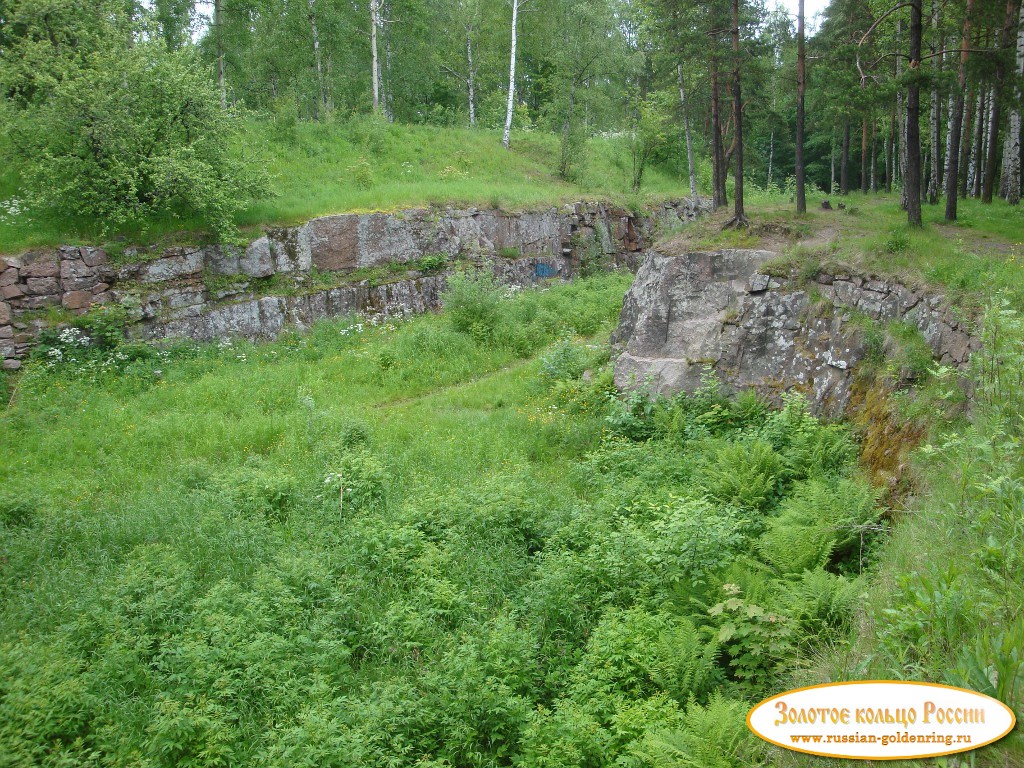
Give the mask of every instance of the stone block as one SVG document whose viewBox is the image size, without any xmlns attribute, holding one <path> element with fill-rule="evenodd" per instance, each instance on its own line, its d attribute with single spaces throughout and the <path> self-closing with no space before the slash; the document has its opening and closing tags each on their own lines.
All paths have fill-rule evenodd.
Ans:
<svg viewBox="0 0 1024 768">
<path fill-rule="evenodd" d="M 90 307 L 93 299 L 92 291 L 82 290 L 66 292 L 62 298 L 62 304 L 65 308 L 73 310 L 86 309 Z"/>
<path fill-rule="evenodd" d="M 22 279 L 33 278 L 48 278 L 60 276 L 60 267 L 57 258 L 45 258 L 29 263 L 22 267 L 20 271 Z"/>
<path fill-rule="evenodd" d="M 15 335 L 13 326 L 5 325 L 0 327 L 0 339 L 13 339 Z"/>
<path fill-rule="evenodd" d="M 146 283 L 162 282 L 189 277 L 201 273 L 203 266 L 203 255 L 201 251 L 195 250 L 168 249 L 168 253 L 173 254 L 141 265 L 139 271 L 140 279 Z"/>
<path fill-rule="evenodd" d="M 20 369 L 22 365 L 21 361 L 12 358 L 4 360 L 2 366 L 4 370 L 12 371 L 16 371 Z"/>
<path fill-rule="evenodd" d="M 60 293 L 60 286 L 57 277 L 29 277 L 26 282 L 26 292 L 31 295 L 39 296 L 54 295 Z"/>
<path fill-rule="evenodd" d="M 10 323 L 12 319 L 12 312 L 9 304 L 5 302 L 0 302 L 0 323 L 5 324 Z"/>
<path fill-rule="evenodd" d="M 314 219 L 308 224 L 310 245 L 313 264 L 317 269 L 325 271 L 345 271 L 357 269 L 359 260 L 359 215 L 339 215 Z"/>
<path fill-rule="evenodd" d="M 108 263 L 109 259 L 108 255 L 103 249 L 93 248 L 79 248 L 82 261 L 89 267 L 96 267 Z"/>
<path fill-rule="evenodd" d="M 8 268 L 0 272 L 0 287 L 11 285 L 18 282 L 19 276 L 18 270 L 14 268 Z"/>
<path fill-rule="evenodd" d="M 274 274 L 274 261 L 269 238 L 265 236 L 253 242 L 247 247 L 244 255 L 238 261 L 238 268 L 241 273 L 253 277 L 267 277 Z"/>
</svg>

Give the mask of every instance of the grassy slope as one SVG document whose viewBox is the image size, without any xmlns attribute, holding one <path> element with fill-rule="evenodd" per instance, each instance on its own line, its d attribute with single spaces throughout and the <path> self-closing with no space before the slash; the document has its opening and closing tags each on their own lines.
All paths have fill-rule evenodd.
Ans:
<svg viewBox="0 0 1024 768">
<path fill-rule="evenodd" d="M 762 194 L 749 207 L 755 225 L 750 232 L 721 231 L 721 223 L 731 215 L 726 210 L 688 227 L 660 246 L 670 251 L 691 248 L 724 247 L 763 247 L 780 252 L 775 268 L 812 272 L 815 266 L 838 268 L 847 265 L 859 272 L 898 277 L 911 284 L 929 285 L 949 294 L 954 301 L 973 307 L 983 306 L 997 291 L 1003 291 L 1018 306 L 1024 306 L 1024 284 L 1020 279 L 1024 247 L 1024 206 L 1010 207 L 1000 202 L 988 206 L 973 198 L 961 202 L 958 224 L 945 225 L 942 206 L 924 206 L 925 227 L 920 230 L 909 229 L 897 195 L 862 195 L 856 192 L 843 199 L 847 210 L 820 210 L 821 193 L 809 197 L 809 210 L 806 216 L 797 216 L 788 201 Z M 789 231 L 789 235 L 777 233 L 779 228 Z"/>
<path fill-rule="evenodd" d="M 352 211 L 389 210 L 437 204 L 460 204 L 514 209 L 576 201 L 585 198 L 612 198 L 637 204 L 642 198 L 629 193 L 629 159 L 619 141 L 596 138 L 589 143 L 586 163 L 578 183 L 570 184 L 557 179 L 558 138 L 541 132 L 514 133 L 512 151 L 502 150 L 499 134 L 492 131 L 385 124 L 363 118 L 344 124 L 295 124 L 283 126 L 257 121 L 248 122 L 239 141 L 240 148 L 271 174 L 274 196 L 258 201 L 239 215 L 237 224 L 248 233 L 263 225 L 295 224 L 319 215 Z M 58 219 L 5 221 L 0 217 L 0 253 L 14 253 L 30 247 L 71 242 L 96 242 L 104 239 L 94 222 Z M 195 221 L 168 218 L 152 222 L 147 231 L 128 231 L 126 237 L 141 242 L 202 238 Z M 645 176 L 643 195 L 665 198 L 687 194 L 687 183 L 658 168 L 651 168 Z M 0 175 L 0 201 L 17 195 L 17 176 L 11 171 Z"/>
</svg>

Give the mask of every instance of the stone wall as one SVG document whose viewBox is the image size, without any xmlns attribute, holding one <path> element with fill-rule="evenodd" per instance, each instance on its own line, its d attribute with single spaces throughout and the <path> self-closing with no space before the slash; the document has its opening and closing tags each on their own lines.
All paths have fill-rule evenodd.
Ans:
<svg viewBox="0 0 1024 768">
<path fill-rule="evenodd" d="M 68 246 L 32 251 L 17 257 L 0 257 L 0 359 L 4 368 L 15 369 L 40 330 L 51 325 L 50 308 L 61 308 L 66 313 L 82 313 L 102 303 L 126 306 L 140 335 L 151 338 L 176 335 L 205 339 L 226 335 L 272 337 L 287 324 L 306 324 L 322 317 L 355 312 L 421 311 L 436 307 L 445 279 L 410 270 L 379 286 L 363 280 L 322 290 L 312 290 L 314 274 L 337 273 L 339 284 L 355 270 L 398 266 L 429 256 L 493 260 L 500 275 L 521 284 L 550 274 L 568 277 L 587 259 L 605 257 L 631 265 L 659 228 L 688 221 L 709 210 L 708 201 L 683 199 L 637 214 L 598 203 L 582 203 L 528 212 L 469 209 L 434 209 L 326 216 L 295 227 L 271 228 L 247 246 L 213 245 L 201 247 L 129 248 L 117 265 L 101 248 Z"/>
<path fill-rule="evenodd" d="M 855 369 L 868 352 L 861 324 L 855 321 L 854 312 L 883 323 L 900 320 L 919 329 L 934 355 L 941 363 L 962 367 L 979 344 L 941 296 L 914 290 L 894 281 L 847 274 L 820 273 L 810 284 L 795 276 L 775 279 L 760 269 L 775 253 L 755 250 L 726 250 L 666 256 L 651 251 L 644 259 L 633 286 L 627 295 L 613 342 L 620 352 L 615 365 L 615 382 L 621 389 L 648 382 L 653 389 L 665 394 L 698 388 L 705 366 L 711 366 L 723 383 L 735 390 L 752 388 L 771 396 L 790 389 L 805 393 L 818 413 L 840 415 L 848 405 Z"/>
</svg>

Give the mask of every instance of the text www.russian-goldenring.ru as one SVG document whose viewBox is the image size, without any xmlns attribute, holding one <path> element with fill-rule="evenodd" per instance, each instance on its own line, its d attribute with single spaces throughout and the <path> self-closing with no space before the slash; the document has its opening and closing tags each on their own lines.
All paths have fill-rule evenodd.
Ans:
<svg viewBox="0 0 1024 768">
<path fill-rule="evenodd" d="M 911 734 L 907 732 L 880 735 L 855 733 L 851 734 L 790 735 L 793 744 L 879 744 L 884 747 L 893 744 L 917 743 L 922 744 L 942 744 L 949 747 L 955 744 L 971 744 L 971 736 L 966 734 L 955 735 L 934 733 L 930 734 Z"/>
</svg>

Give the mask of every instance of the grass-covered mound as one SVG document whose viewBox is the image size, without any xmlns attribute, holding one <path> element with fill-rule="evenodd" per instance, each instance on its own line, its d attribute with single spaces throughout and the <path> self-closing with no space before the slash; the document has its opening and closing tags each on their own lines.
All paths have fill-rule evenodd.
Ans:
<svg viewBox="0 0 1024 768">
<path fill-rule="evenodd" d="M 521 133 L 510 150 L 503 149 L 498 131 L 392 124 L 369 118 L 353 118 L 347 121 L 324 123 L 286 122 L 252 119 L 242 124 L 232 154 L 250 159 L 256 168 L 269 174 L 271 194 L 257 200 L 234 218 L 244 237 L 254 236 L 261 225 L 295 224 L 320 215 L 366 210 L 394 210 L 432 205 L 469 205 L 482 208 L 520 209 L 602 197 L 636 207 L 651 198 L 663 199 L 688 195 L 682 168 L 653 166 L 646 174 L 641 195 L 631 193 L 631 160 L 624 138 L 594 138 L 587 142 L 579 178 L 571 184 L 558 178 L 559 136 L 541 131 Z M 30 247 L 68 243 L 100 243 L 120 237 L 143 244 L 182 242 L 214 238 L 201 221 L 186 213 L 167 213 L 117 231 L 101 231 L 97 219 L 28 211 L 20 200 L 18 166 L 10 165 L 0 173 L 0 253 L 15 253 Z"/>
<path fill-rule="evenodd" d="M 616 274 L 507 297 L 484 278 L 456 281 L 446 314 L 381 325 L 344 320 L 264 346 L 236 343 L 165 350 L 90 344 L 78 333 L 59 340 L 20 378 L 13 406 L 0 415 L 0 623 L 0 752 L 8 765 L 719 766 L 767 764 L 764 745 L 745 732 L 744 717 L 751 700 L 775 690 L 805 649 L 843 637 L 878 530 L 879 506 L 857 469 L 856 445 L 845 427 L 817 422 L 794 400 L 774 411 L 751 395 L 728 401 L 710 384 L 694 396 L 661 401 L 612 393 L 604 342 L 630 277 Z"/>
</svg>

